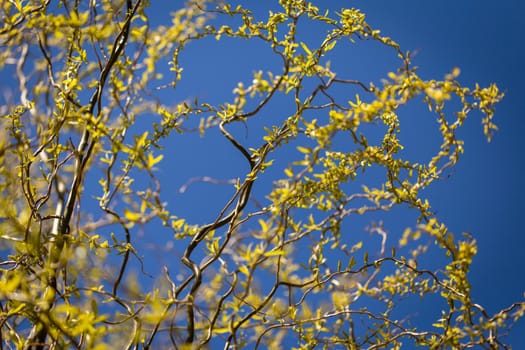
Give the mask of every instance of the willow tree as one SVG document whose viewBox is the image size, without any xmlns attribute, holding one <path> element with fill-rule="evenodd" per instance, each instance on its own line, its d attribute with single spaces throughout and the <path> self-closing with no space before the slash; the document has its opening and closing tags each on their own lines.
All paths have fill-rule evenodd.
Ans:
<svg viewBox="0 0 525 350">
<path fill-rule="evenodd" d="M 403 345 L 436 348 L 506 347 L 501 336 L 525 312 L 525 303 L 519 301 L 492 315 L 473 299 L 467 273 L 477 249 L 473 237 L 452 234 L 436 215 L 422 190 L 446 178 L 464 151 L 458 132 L 467 118 L 480 115 L 484 134 L 490 140 L 494 129 L 494 106 L 504 97 L 495 85 L 464 87 L 458 81 L 459 69 L 455 68 L 441 80 L 423 80 L 400 45 L 369 25 L 360 9 L 348 8 L 328 12 L 304 0 L 280 0 L 276 11 L 253 12 L 243 6 L 217 2 L 196 1 L 172 10 L 170 23 L 160 23 L 149 13 L 150 1 L 9 0 L 1 2 L 0 61 L 2 80 L 10 82 L 1 110 L 0 147 L 0 269 L 0 349 L 202 348 L 304 348 L 397 349 Z M 181 63 L 189 47 L 213 40 L 242 40 L 264 46 L 281 67 L 274 71 L 257 70 L 233 86 L 223 86 L 233 94 L 223 102 L 184 94 L 176 88 L 190 79 Z M 177 176 L 177 169 L 193 165 L 170 162 L 170 153 L 163 146 L 176 141 L 189 153 L 195 134 L 205 139 L 218 132 L 230 147 L 220 156 L 224 165 L 237 158 L 234 179 L 222 179 L 212 172 L 189 180 L 180 190 L 191 196 L 191 182 L 205 181 L 218 188 L 229 187 L 228 197 L 210 221 L 190 219 L 182 214 L 172 191 L 164 191 L 159 171 Z M 398 63 L 392 71 L 378 72 L 384 79 L 357 80 L 351 73 L 332 71 L 330 62 L 341 45 L 358 50 L 365 41 L 381 47 Z M 401 142 L 400 129 L 413 118 L 405 105 L 425 105 L 427 118 L 440 139 L 429 158 L 412 160 L 407 151 L 420 145 Z M 414 219 L 402 228 L 387 228 L 380 218 L 397 209 Z M 419 302 L 437 305 L 425 323 L 412 320 Z M 304 36 L 304 26 L 318 26 L 325 35 L 318 41 Z M 246 145 L 245 132 L 257 135 L 251 145 Z M 197 213 L 207 199 L 194 199 Z M 163 250 L 161 263 L 154 259 Z"/>
</svg>

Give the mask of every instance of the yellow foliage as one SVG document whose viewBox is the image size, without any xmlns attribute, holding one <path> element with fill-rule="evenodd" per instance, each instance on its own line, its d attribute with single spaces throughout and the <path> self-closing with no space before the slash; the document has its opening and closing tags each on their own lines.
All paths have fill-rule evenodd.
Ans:
<svg viewBox="0 0 525 350">
<path fill-rule="evenodd" d="M 271 12 L 248 9 L 253 4 L 237 5 L 201 0 L 186 3 L 141 1 L 59 1 L 14 0 L 0 2 L 0 71 L 13 79 L 6 95 L 21 103 L 6 102 L 0 120 L 0 313 L 2 341 L 6 348 L 37 347 L 63 349 L 148 348 L 243 347 L 278 348 L 296 341 L 297 347 L 307 349 L 338 346 L 400 349 L 405 341 L 430 348 L 469 346 L 490 347 L 500 343 L 496 337 L 525 314 L 525 303 L 517 303 L 493 316 L 472 300 L 468 272 L 478 250 L 473 238 L 458 239 L 432 210 L 431 201 L 423 196 L 435 181 L 446 178 L 465 150 L 460 129 L 475 110 L 482 114 L 483 131 L 490 141 L 495 130 L 494 107 L 504 96 L 496 85 L 464 87 L 457 80 L 461 70 L 455 66 L 442 80 L 422 80 L 408 53 L 401 50 L 399 44 L 368 23 L 365 14 L 357 8 L 344 8 L 332 14 L 321 1 L 279 0 Z M 217 77 L 193 78 L 191 50 L 212 41 L 228 49 L 230 41 L 254 43 L 277 59 L 273 62 L 253 62 L 253 72 L 220 87 L 231 95 L 218 100 L 208 84 Z M 329 61 L 348 44 L 357 51 L 363 41 L 372 41 L 398 60 L 398 70 L 373 72 L 384 78 L 380 83 L 353 80 L 351 71 L 335 71 Z M 416 162 L 408 156 L 415 145 L 405 142 L 406 111 L 421 101 L 428 108 L 427 117 L 440 139 L 435 152 Z M 410 315 L 397 307 L 400 299 L 424 298 L 428 293 L 439 299 L 443 312 L 429 329 L 412 328 Z M 416 214 L 406 230 L 388 229 L 380 216 L 396 209 Z M 204 157 L 192 147 L 196 132 L 210 145 Z M 160 23 L 148 6 L 160 6 L 170 14 L 167 23 Z M 207 172 L 179 182 L 181 174 L 190 174 L 196 164 Z M 194 182 L 204 183 L 207 192 L 192 192 Z M 435 265 L 422 258 L 427 252 L 436 255 Z M 232 61 L 244 58 L 243 52 L 229 52 Z M 205 52 L 204 62 L 213 62 L 216 52 Z M 309 27 L 319 29 L 318 36 L 304 35 Z M 189 163 L 178 162 L 180 154 L 191 154 Z M 187 92 L 190 85 L 198 86 L 199 92 Z M 184 202 L 195 193 L 200 193 L 192 202 Z M 373 237 L 362 238 L 363 229 Z"/>
</svg>

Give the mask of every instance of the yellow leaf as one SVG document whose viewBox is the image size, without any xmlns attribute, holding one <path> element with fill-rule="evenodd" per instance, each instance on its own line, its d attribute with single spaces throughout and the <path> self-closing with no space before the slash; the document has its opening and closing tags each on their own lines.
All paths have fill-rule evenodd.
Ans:
<svg viewBox="0 0 525 350">
<path fill-rule="evenodd" d="M 309 49 L 304 42 L 301 42 L 300 44 L 306 53 L 310 56 L 312 55 L 312 53 Z"/>
<path fill-rule="evenodd" d="M 143 147 L 144 145 L 145 147 L 147 136 L 148 136 L 148 132 L 146 131 L 137 141 L 136 148 L 138 149 Z"/>
<path fill-rule="evenodd" d="M 171 223 L 172 228 L 177 231 L 182 229 L 184 225 L 185 221 L 184 219 L 176 219 L 178 220 L 173 220 Z"/>
<path fill-rule="evenodd" d="M 304 153 L 306 154 L 311 153 L 311 149 L 310 148 L 306 148 L 301 146 L 298 146 L 297 149 L 299 152 Z"/>
<path fill-rule="evenodd" d="M 240 272 L 246 275 L 247 276 L 251 275 L 250 274 L 250 272 L 247 266 L 245 265 L 243 265 L 239 267 Z"/>
<path fill-rule="evenodd" d="M 280 249 L 276 249 L 278 250 L 273 250 L 265 253 L 264 256 L 268 257 L 284 255 L 284 250 Z"/>
<path fill-rule="evenodd" d="M 142 214 L 140 213 L 136 213 L 131 211 L 127 209 L 124 209 L 124 215 L 127 220 L 134 222 L 139 220 L 142 216 Z"/>
<path fill-rule="evenodd" d="M 268 226 L 264 220 L 260 219 L 258 221 L 260 225 L 263 232 L 267 232 L 269 227 Z"/>
<path fill-rule="evenodd" d="M 162 154 L 156 157 L 153 156 L 153 152 L 149 152 L 147 162 L 148 168 L 154 167 L 153 166 L 158 163 L 162 160 L 164 156 Z"/>
<path fill-rule="evenodd" d="M 216 328 L 212 331 L 217 334 L 222 334 L 229 333 L 231 330 L 230 329 L 226 327 L 221 327 L 223 328 Z"/>
</svg>

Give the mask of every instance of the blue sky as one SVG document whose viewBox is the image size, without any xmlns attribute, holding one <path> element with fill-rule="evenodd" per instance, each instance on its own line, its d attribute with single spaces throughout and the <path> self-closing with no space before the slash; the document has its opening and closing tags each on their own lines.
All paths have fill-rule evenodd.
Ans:
<svg viewBox="0 0 525 350">
<path fill-rule="evenodd" d="M 525 246 L 525 237 L 522 233 L 525 191 L 522 178 L 524 168 L 521 150 L 525 125 L 525 52 L 523 45 L 525 3 L 517 0 L 481 1 L 366 0 L 361 1 L 321 0 L 317 2 L 335 11 L 343 7 L 359 7 L 367 16 L 367 22 L 399 43 L 403 49 L 417 52 L 414 61 L 423 79 L 441 78 L 455 67 L 461 68 L 460 83 L 472 87 L 478 81 L 482 86 L 495 82 L 507 95 L 497 107 L 495 121 L 500 128 L 489 144 L 483 136 L 479 115 L 472 115 L 459 135 L 465 140 L 465 153 L 448 180 L 436 183 L 427 193 L 438 216 L 454 233 L 469 232 L 477 241 L 479 250 L 472 267 L 471 276 L 475 301 L 485 306 L 490 314 L 525 298 L 525 265 L 522 252 Z M 191 177 L 210 176 L 220 179 L 236 178 L 246 173 L 246 166 L 240 156 L 231 152 L 231 145 L 215 129 L 202 138 L 196 133 L 168 140 L 165 144 L 165 159 L 159 165 L 159 177 L 163 182 L 164 199 L 168 198 L 176 214 L 192 222 L 204 224 L 210 221 L 232 193 L 231 186 L 194 182 L 183 194 L 178 191 Z M 181 57 L 181 65 L 185 68 L 183 79 L 177 88 L 173 103 L 194 97 L 219 103 L 233 99 L 232 90 L 239 81 L 250 82 L 254 70 L 272 70 L 279 72 L 279 61 L 265 46 L 237 40 L 222 40 L 218 42 L 211 38 L 188 46 Z M 395 56 L 366 43 L 359 43 L 356 47 L 346 45 L 332 58 L 334 70 L 365 82 L 377 82 L 399 66 Z M 432 138 L 417 117 L 423 110 L 416 108 L 405 111 L 402 133 L 414 146 L 411 156 L 424 158 L 425 152 L 433 148 Z M 182 1 L 152 1 L 150 12 L 154 23 L 167 23 L 170 13 L 182 5 Z M 240 127 L 232 127 L 234 133 L 251 146 L 260 145 L 261 132 L 256 130 L 265 122 L 256 118 L 247 131 Z M 516 349 L 525 348 L 525 320 L 515 326 L 507 341 Z M 277 0 L 239 1 L 248 8 L 254 7 L 264 17 L 268 10 L 278 8 Z M 323 33 L 313 27 L 301 27 L 303 40 L 315 42 Z M 286 115 L 286 109 L 277 102 L 263 115 L 265 119 Z M 153 275 L 157 273 L 156 268 L 170 258 L 154 250 L 152 256 L 158 264 L 146 266 Z M 256 188 L 254 193 L 263 199 L 271 184 L 267 183 Z M 139 235 L 135 243 L 148 245 L 151 235 Z M 276 160 L 276 169 L 286 163 L 288 154 L 276 153 L 284 158 Z M 396 218 L 391 215 L 386 219 L 393 227 L 405 225 L 405 221 L 396 224 Z M 269 169 L 269 176 L 282 176 L 282 171 Z M 159 236 L 159 243 L 166 239 Z"/>
<path fill-rule="evenodd" d="M 522 131 L 525 126 L 525 88 L 523 84 L 525 55 L 523 47 L 524 22 L 521 15 L 525 9 L 525 3 L 517 1 L 506 0 L 497 2 L 489 1 L 443 1 L 437 2 L 405 1 L 401 2 L 375 1 L 355 2 L 355 6 L 362 8 L 371 24 L 379 27 L 398 41 L 405 49 L 418 50 L 415 62 L 424 76 L 442 76 L 450 67 L 459 66 L 462 72 L 459 81 L 466 85 L 496 83 L 507 95 L 497 108 L 496 116 L 499 130 L 489 145 L 480 135 L 479 121 L 474 118 L 468 122 L 464 131 L 465 153 L 452 177 L 447 181 L 438 184 L 433 203 L 441 219 L 448 224 L 453 232 L 469 232 L 477 239 L 479 252 L 473 263 L 471 278 L 477 300 L 493 312 L 514 301 L 523 300 L 525 281 L 523 250 L 525 243 L 521 221 L 525 207 L 523 200 L 525 193 L 522 180 L 524 158 L 521 153 Z M 525 322 L 521 321 L 515 328 L 509 340 L 515 349 L 525 348 Z"/>
<path fill-rule="evenodd" d="M 479 253 L 473 265 L 472 281 L 481 301 L 494 310 L 508 303 L 522 298 L 525 287 L 524 263 L 522 259 L 522 250 L 525 242 L 521 221 L 525 207 L 522 199 L 525 193 L 522 183 L 523 157 L 521 153 L 522 131 L 524 127 L 525 89 L 523 85 L 525 54 L 522 46 L 524 32 L 522 14 L 525 9 L 525 3 L 517 1 L 506 0 L 497 2 L 489 1 L 448 1 L 432 2 L 410 1 L 397 2 L 383 1 L 364 1 L 351 3 L 367 12 L 369 23 L 379 27 L 394 38 L 406 49 L 419 50 L 415 61 L 425 75 L 440 76 L 454 66 L 460 67 L 462 72 L 459 80 L 467 85 L 495 82 L 506 92 L 506 97 L 497 108 L 497 123 L 500 129 L 489 145 L 479 135 L 479 122 L 471 119 L 467 125 L 465 154 L 451 179 L 441 184 L 434 204 L 440 216 L 455 232 L 470 231 L 479 242 Z M 522 348 L 525 344 L 525 329 L 523 321 L 519 330 L 515 329 L 513 340 L 515 348 Z"/>
<path fill-rule="evenodd" d="M 477 240 L 479 250 L 472 267 L 471 277 L 475 300 L 485 306 L 489 312 L 495 312 L 514 302 L 523 300 L 525 289 L 525 264 L 522 257 L 525 241 L 522 230 L 525 191 L 522 184 L 523 162 L 524 158 L 521 154 L 522 131 L 525 127 L 524 51 L 522 47 L 524 30 L 521 16 L 525 11 L 525 3 L 511 0 L 493 1 L 457 1 L 449 0 L 434 2 L 413 0 L 337 1 L 318 2 L 333 10 L 348 7 L 360 8 L 367 16 L 367 22 L 398 42 L 404 51 L 409 50 L 417 53 L 414 62 L 423 78 L 441 78 L 455 67 L 461 68 L 459 82 L 472 88 L 477 81 L 483 86 L 494 82 L 507 94 L 496 110 L 496 123 L 500 128 L 490 144 L 483 136 L 479 115 L 470 118 L 460 134 L 465 141 L 465 153 L 449 179 L 434 185 L 428 195 L 439 217 L 454 233 L 469 232 Z M 218 102 L 232 100 L 231 92 L 238 81 L 250 82 L 252 71 L 277 69 L 279 61 L 263 47 L 233 40 L 209 41 L 188 46 L 181 59 L 187 81 L 183 79 L 177 89 L 180 99 L 193 96 Z M 169 145 L 173 152 L 173 170 L 162 165 L 161 174 L 178 174 L 172 179 L 173 193 L 190 177 L 211 175 L 223 179 L 236 177 L 245 165 L 237 163 L 242 159 L 224 159 L 221 152 L 231 146 L 216 133 L 209 133 L 205 139 L 191 135 L 191 152 L 177 152 L 178 147 L 185 147 L 181 140 Z M 335 67 L 340 67 L 351 77 L 376 82 L 398 66 L 396 61 L 364 43 L 358 44 L 357 49 L 347 48 L 331 58 Z M 202 216 L 214 214 L 231 192 L 221 192 L 215 184 L 193 184 L 185 194 L 177 194 L 172 199 L 184 203 L 179 212 L 198 222 L 207 222 Z M 423 151 L 431 139 L 415 118 L 404 123 L 416 150 Z M 508 341 L 516 349 L 525 348 L 525 322 L 521 321 L 515 327 Z M 277 1 L 240 1 L 247 7 L 255 7 L 259 15 L 276 8 Z M 314 40 L 322 35 L 314 28 L 304 27 L 301 35 L 307 40 Z M 152 12 L 159 21 L 167 14 L 166 7 L 160 13 L 154 6 Z M 250 128 L 248 140 L 257 140 L 257 131 Z M 194 201 L 205 196 L 206 208 Z M 274 105 L 276 114 L 284 112 Z M 185 164 L 184 169 L 178 168 L 176 164 Z M 415 114 L 422 112 L 416 108 L 411 112 Z"/>
</svg>

